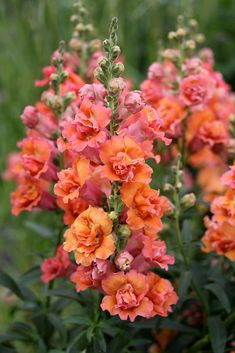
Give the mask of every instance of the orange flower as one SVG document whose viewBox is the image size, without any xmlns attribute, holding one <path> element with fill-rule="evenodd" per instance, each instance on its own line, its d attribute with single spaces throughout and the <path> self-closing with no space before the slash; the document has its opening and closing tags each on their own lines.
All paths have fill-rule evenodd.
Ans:
<svg viewBox="0 0 235 353">
<path fill-rule="evenodd" d="M 104 105 L 100 102 L 96 105 L 86 99 L 84 99 L 74 120 L 70 120 L 66 122 L 64 128 L 62 132 L 62 136 L 67 140 L 64 142 L 59 139 L 59 143 L 62 149 L 70 149 L 77 152 L 83 151 L 87 147 L 97 148 L 99 145 L 99 143 L 103 143 L 106 139 L 107 134 L 105 128 L 108 124 L 110 120 L 111 110 L 103 106 Z"/>
<path fill-rule="evenodd" d="M 170 206 L 170 204 L 166 197 L 162 196 L 159 196 L 159 190 L 152 189 L 147 185 L 143 183 L 125 183 L 121 188 L 121 197 L 123 202 L 129 209 L 127 213 L 128 216 L 127 221 L 132 230 L 138 230 L 145 227 L 149 228 L 155 231 L 159 231 L 162 227 L 161 217 L 163 216 L 164 212 L 168 210 Z"/>
<path fill-rule="evenodd" d="M 223 172 L 224 169 L 219 167 L 215 168 L 214 166 L 210 166 L 208 167 L 202 168 L 199 172 L 197 177 L 197 181 L 203 192 L 203 199 L 206 201 L 211 202 L 214 198 L 216 196 L 221 193 L 225 190 L 225 186 L 221 183 L 221 176 Z"/>
<path fill-rule="evenodd" d="M 74 251 L 75 255 L 76 262 L 85 266 L 90 265 L 94 259 L 107 259 L 115 250 L 115 244 L 114 239 L 112 233 L 112 222 L 107 213 L 103 209 L 95 207 L 90 207 L 80 214 L 71 226 L 65 233 L 64 249 L 69 252 Z"/>
<path fill-rule="evenodd" d="M 11 195 L 12 213 L 14 216 L 18 216 L 23 210 L 31 211 L 34 207 L 38 206 L 38 205 L 41 200 L 43 192 L 42 183 L 39 181 L 35 179 L 30 178 L 26 178 L 21 180 L 21 182 L 16 189 Z"/>
<path fill-rule="evenodd" d="M 152 172 L 152 169 L 148 165 L 144 163 L 145 154 L 139 145 L 135 141 L 128 137 L 121 137 L 115 136 L 110 140 L 106 141 L 102 146 L 100 154 L 100 158 L 105 165 L 103 169 L 103 173 L 109 180 L 114 181 L 136 181 L 140 182 L 149 183 Z"/>
<path fill-rule="evenodd" d="M 81 187 L 84 185 L 90 174 L 90 161 L 84 158 L 74 161 L 72 167 L 61 171 L 58 174 L 59 181 L 55 184 L 54 189 L 55 194 L 59 197 L 61 197 L 64 203 L 68 203 L 70 199 L 71 200 L 78 198 Z"/>
<path fill-rule="evenodd" d="M 52 156 L 52 146 L 46 139 L 38 137 L 27 137 L 22 141 L 18 143 L 18 146 L 22 148 L 20 153 L 21 157 L 22 164 L 24 168 L 25 172 L 29 173 L 33 177 L 39 178 L 40 176 L 48 171 L 49 167 L 56 168 L 52 164 L 50 160 Z"/>
<path fill-rule="evenodd" d="M 147 280 L 149 287 L 148 294 L 147 292 L 147 297 L 152 301 L 153 305 L 153 309 L 152 316 L 153 316 L 157 315 L 165 317 L 168 313 L 173 311 L 172 310 L 171 305 L 173 305 L 177 303 L 178 299 L 178 297 L 171 284 L 168 280 L 164 279 L 159 276 L 155 274 L 150 272 L 147 276 Z"/>
<path fill-rule="evenodd" d="M 163 123 L 163 127 L 164 131 L 168 133 L 175 134 L 177 126 L 178 126 L 181 121 L 185 118 L 186 114 L 183 108 L 176 100 L 165 97 L 160 100 L 157 105 L 157 112 L 160 118 L 162 119 Z"/>
<path fill-rule="evenodd" d="M 199 132 L 201 127 L 204 123 L 213 121 L 215 120 L 215 116 L 213 112 L 209 109 L 207 109 L 209 108 L 194 112 L 188 119 L 186 134 L 187 141 L 190 142 L 194 139 L 192 138 L 198 137 Z"/>
<path fill-rule="evenodd" d="M 202 238 L 203 247 L 202 250 L 207 253 L 213 251 L 214 251 L 219 255 L 223 255 L 232 261 L 235 261 L 235 227 L 228 223 L 227 222 L 220 224 L 215 223 L 210 221 L 206 217 L 205 222 L 208 229 Z"/>
<path fill-rule="evenodd" d="M 65 211 L 64 218 L 63 217 L 64 222 L 66 225 L 70 225 L 73 223 L 80 213 L 81 213 L 86 209 L 88 208 L 88 203 L 84 200 L 80 198 L 72 199 L 74 200 L 69 200 L 68 203 L 64 203 L 62 199 L 63 198 L 58 198 L 57 201 L 58 206 Z"/>
<path fill-rule="evenodd" d="M 127 320 L 128 316 L 132 322 L 135 320 L 136 316 L 148 317 L 152 314 L 153 305 L 147 297 L 146 299 L 146 293 L 148 289 L 148 285 L 146 281 L 146 277 L 142 274 L 140 274 L 133 270 L 125 274 L 124 272 L 120 272 L 112 274 L 102 281 L 102 287 L 106 294 L 102 301 L 101 306 L 102 310 L 108 310 L 111 315 L 119 315 L 121 320 Z"/>
<path fill-rule="evenodd" d="M 235 190 L 231 189 L 228 189 L 225 194 L 224 196 L 220 196 L 215 198 L 212 203 L 211 206 L 211 211 L 214 215 L 213 216 L 213 220 L 219 223 L 226 222 L 227 222 L 235 226 Z"/>
</svg>

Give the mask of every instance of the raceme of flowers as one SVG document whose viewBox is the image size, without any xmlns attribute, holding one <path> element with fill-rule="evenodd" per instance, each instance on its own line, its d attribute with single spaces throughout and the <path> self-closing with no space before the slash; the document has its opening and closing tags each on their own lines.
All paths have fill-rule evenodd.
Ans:
<svg viewBox="0 0 235 353">
<path fill-rule="evenodd" d="M 154 267 L 167 271 L 169 266 L 174 264 L 174 257 L 168 253 L 165 241 L 160 238 L 163 227 L 163 216 L 173 213 L 174 207 L 168 198 L 150 186 L 154 172 L 146 161 L 152 159 L 157 163 L 168 164 L 174 160 L 180 150 L 185 161 L 184 182 L 189 188 L 194 184 L 190 168 L 197 168 L 197 181 L 201 188 L 204 200 L 211 201 L 212 220 L 206 219 L 207 230 L 202 239 L 204 252 L 215 251 L 234 261 L 235 257 L 235 166 L 226 172 L 229 158 L 228 146 L 232 144 L 230 116 L 235 112 L 233 97 L 221 74 L 213 69 L 213 53 L 208 49 L 204 49 L 197 55 L 186 55 L 183 60 L 179 49 L 168 49 L 162 52 L 162 59 L 149 67 L 147 80 L 142 83 L 139 90 L 132 90 L 130 81 L 119 77 L 123 70 L 119 47 L 116 43 L 115 22 L 109 40 L 104 41 L 104 52 L 99 49 L 91 54 L 87 63 L 85 76 L 81 77 L 77 72 L 81 59 L 73 52 L 56 51 L 52 56 L 51 65 L 43 69 L 44 78 L 36 82 L 36 86 L 45 88 L 40 101 L 33 106 L 27 106 L 20 117 L 26 128 L 26 137 L 18 143 L 20 151 L 11 155 L 5 178 L 16 180 L 17 186 L 11 197 L 13 215 L 18 216 L 23 210 L 32 211 L 37 208 L 63 213 L 63 221 L 67 228 L 64 234 L 64 243 L 59 245 L 55 254 L 41 263 L 42 281 L 48 282 L 58 277 L 65 277 L 75 284 L 77 292 L 90 288 L 98 290 L 103 294 L 101 308 L 122 319 L 134 321 L 137 316 L 148 318 L 158 315 L 167 316 L 177 302 L 178 297 L 171 282 L 150 271 Z"/>
</svg>

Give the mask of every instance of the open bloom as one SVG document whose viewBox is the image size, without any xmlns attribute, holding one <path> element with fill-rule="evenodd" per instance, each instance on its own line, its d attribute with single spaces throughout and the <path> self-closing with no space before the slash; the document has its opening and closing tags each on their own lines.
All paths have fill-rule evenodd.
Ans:
<svg viewBox="0 0 235 353">
<path fill-rule="evenodd" d="M 121 320 L 126 320 L 129 318 L 133 322 L 137 316 L 150 317 L 153 309 L 153 303 L 145 296 L 148 290 L 148 286 L 146 278 L 143 274 L 140 274 L 133 270 L 125 274 L 124 272 L 120 272 L 112 274 L 102 281 L 102 288 L 106 294 L 102 301 L 101 306 L 102 310 L 108 310 L 111 315 L 119 315 Z"/>
<path fill-rule="evenodd" d="M 41 275 L 41 280 L 46 283 L 47 283 L 56 278 L 61 277 L 69 277 L 73 271 L 74 269 L 74 265 L 72 264 L 68 255 L 64 250 L 62 245 L 57 248 L 57 250 L 55 256 L 45 259 L 44 261 L 41 265 L 41 270 L 43 273 L 42 277 Z"/>
<path fill-rule="evenodd" d="M 77 152 L 83 151 L 87 147 L 97 148 L 99 144 L 105 141 L 107 134 L 105 128 L 109 123 L 111 114 L 111 110 L 105 107 L 101 102 L 94 104 L 90 101 L 84 98 L 80 107 L 79 112 L 75 115 L 75 119 L 65 122 L 64 127 L 62 131 L 62 135 L 66 140 L 66 142 L 62 142 L 60 138 L 59 143 L 59 148 L 63 150 L 66 149 L 70 149 Z"/>
<path fill-rule="evenodd" d="M 132 139 L 128 137 L 119 137 L 115 136 L 110 140 L 106 141 L 101 147 L 100 156 L 101 159 L 104 164 L 103 173 L 109 180 L 114 181 L 137 181 L 147 183 L 150 181 L 150 177 L 152 173 L 152 169 L 144 162 L 144 158 L 145 154 L 139 145 Z"/>
<path fill-rule="evenodd" d="M 90 161 L 84 158 L 81 158 L 73 162 L 72 167 L 62 170 L 58 174 L 58 182 L 55 184 L 54 189 L 55 194 L 62 199 L 64 203 L 68 203 L 70 199 L 71 200 L 78 198 L 80 191 L 81 187 L 83 186 L 90 175 Z"/>
<path fill-rule="evenodd" d="M 149 287 L 149 289 L 147 293 L 147 297 L 152 301 L 153 307 L 152 316 L 158 315 L 163 317 L 167 316 L 169 312 L 173 312 L 171 306 L 177 303 L 178 299 L 178 297 L 171 284 L 168 280 L 164 279 L 159 276 L 155 274 L 150 272 L 147 276 L 147 280 Z"/>
<path fill-rule="evenodd" d="M 170 204 L 166 197 L 159 195 L 159 190 L 152 189 L 147 185 L 143 183 L 125 183 L 121 188 L 121 197 L 123 202 L 129 209 L 127 212 L 127 222 L 131 228 L 131 229 L 136 230 L 141 229 L 145 227 L 149 228 L 154 231 L 158 231 L 161 230 L 162 226 L 161 218 L 165 212 L 170 208 Z"/>
<path fill-rule="evenodd" d="M 219 255 L 223 255 L 232 261 L 235 261 L 235 227 L 232 225 L 226 222 L 219 224 L 215 222 L 211 222 L 207 217 L 205 223 L 208 229 L 207 230 L 202 238 L 202 242 L 203 246 L 202 251 L 208 252 L 215 251 Z"/>
<path fill-rule="evenodd" d="M 214 90 L 214 86 L 212 78 L 208 75 L 198 74 L 194 75 L 191 75 L 183 79 L 180 86 L 180 97 L 182 102 L 187 106 L 195 106 L 202 105 L 208 102 L 208 101 L 212 96 Z"/>
<path fill-rule="evenodd" d="M 21 212 L 25 210 L 30 211 L 35 207 L 39 207 L 47 209 L 55 209 L 54 197 L 47 192 L 49 186 L 47 182 L 31 178 L 23 178 L 20 182 L 16 189 L 11 195 L 12 213 L 14 216 L 18 216 Z"/>
<path fill-rule="evenodd" d="M 42 175 L 50 179 L 56 179 L 56 167 L 52 162 L 52 158 L 54 154 L 53 148 L 51 143 L 47 139 L 39 137 L 31 136 L 26 138 L 22 141 L 18 143 L 18 146 L 21 147 L 21 160 L 23 168 L 25 173 L 31 176 L 39 179 Z"/>
<path fill-rule="evenodd" d="M 235 190 L 233 189 L 228 189 L 225 194 L 226 195 L 216 197 L 213 201 L 211 205 L 211 211 L 213 214 L 213 220 L 219 223 L 227 222 L 235 226 Z"/>
<path fill-rule="evenodd" d="M 63 220 L 66 225 L 70 225 L 73 223 L 80 213 L 82 213 L 89 206 L 87 202 L 81 198 L 76 198 L 72 200 L 69 200 L 68 203 L 64 203 L 62 199 L 63 198 L 57 198 L 57 203 L 59 207 L 65 211 Z"/>
<path fill-rule="evenodd" d="M 112 234 L 112 222 L 107 213 L 103 209 L 95 207 L 90 207 L 80 214 L 71 226 L 65 233 L 64 249 L 69 252 L 73 251 L 75 255 L 76 262 L 85 266 L 90 265 L 94 259 L 107 259 L 111 255 L 112 255 L 115 249 L 115 245 L 114 238 Z"/>
<path fill-rule="evenodd" d="M 225 185 L 230 187 L 231 188 L 235 189 L 235 165 L 231 165 L 233 166 L 229 166 L 229 171 L 228 171 L 222 175 L 221 179 L 221 183 Z"/>
</svg>

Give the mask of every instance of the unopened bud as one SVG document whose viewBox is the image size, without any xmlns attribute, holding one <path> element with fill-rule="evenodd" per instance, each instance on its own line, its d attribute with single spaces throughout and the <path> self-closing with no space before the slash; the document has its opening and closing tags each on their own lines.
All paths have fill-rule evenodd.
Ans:
<svg viewBox="0 0 235 353">
<path fill-rule="evenodd" d="M 128 92 L 126 95 L 124 101 L 124 105 L 129 112 L 133 114 L 134 114 L 140 111 L 145 105 L 145 101 L 144 101 L 142 96 L 142 92 L 140 91 L 134 90 L 136 91 Z"/>
<path fill-rule="evenodd" d="M 203 43 L 205 41 L 205 37 L 204 34 L 200 33 L 198 33 L 195 38 L 196 42 L 201 43 Z"/>
<path fill-rule="evenodd" d="M 109 212 L 109 218 L 113 221 L 117 219 L 118 217 L 118 213 L 116 211 L 113 211 Z"/>
<path fill-rule="evenodd" d="M 176 33 L 176 35 L 181 37 L 185 36 L 187 32 L 185 28 L 179 28 Z"/>
<path fill-rule="evenodd" d="M 197 27 L 198 24 L 196 20 L 194 19 L 190 19 L 189 22 L 190 27 L 194 27 L 193 28 Z"/>
<path fill-rule="evenodd" d="M 178 192 L 182 187 L 182 183 L 180 182 L 178 182 L 175 186 Z"/>
<path fill-rule="evenodd" d="M 110 81 L 109 85 L 109 89 L 110 93 L 113 93 L 111 94 L 115 95 L 121 92 L 125 88 L 125 84 L 124 80 L 120 77 L 119 78 L 115 78 Z"/>
<path fill-rule="evenodd" d="M 99 66 L 95 68 L 94 73 L 95 78 L 102 83 L 104 83 L 106 81 L 106 77 L 105 76 L 102 69 L 101 70 L 101 66 L 100 68 Z"/>
<path fill-rule="evenodd" d="M 119 46 L 115 45 L 112 49 L 112 60 L 115 60 L 120 54 L 121 50 Z"/>
<path fill-rule="evenodd" d="M 100 57 L 98 61 L 98 63 L 102 69 L 107 67 L 108 61 L 106 57 Z"/>
<path fill-rule="evenodd" d="M 186 209 L 190 208 L 194 206 L 196 202 L 196 197 L 194 193 L 190 193 L 185 195 L 184 195 L 181 200 L 181 206 L 185 208 Z"/>
<path fill-rule="evenodd" d="M 176 38 L 177 36 L 176 32 L 174 32 L 172 31 L 168 33 L 168 39 L 170 39 L 171 40 Z"/>
<path fill-rule="evenodd" d="M 59 77 L 58 74 L 54 73 L 53 72 L 50 76 L 50 81 L 54 82 L 58 81 Z"/>
<path fill-rule="evenodd" d="M 195 49 L 196 45 L 195 41 L 193 40 L 188 40 L 185 42 L 185 46 L 189 49 L 191 50 Z"/>
<path fill-rule="evenodd" d="M 85 25 L 85 26 L 84 30 L 89 33 L 92 33 L 94 30 L 94 28 L 92 24 L 89 24 Z"/>
<path fill-rule="evenodd" d="M 38 112 L 36 108 L 32 106 L 26 106 L 21 116 L 20 117 L 22 120 L 25 126 L 27 126 L 29 128 L 33 128 L 37 125 L 39 120 L 38 117 Z"/>
<path fill-rule="evenodd" d="M 129 238 L 130 234 L 131 236 L 131 231 L 128 225 L 121 225 L 119 228 L 119 232 L 121 236 L 121 237 L 125 238 Z"/>
<path fill-rule="evenodd" d="M 75 28 L 78 33 L 79 31 L 79 33 L 84 31 L 85 29 L 85 28 L 84 24 L 80 23 L 79 22 L 76 26 L 76 28 Z"/>
<path fill-rule="evenodd" d="M 69 43 L 70 48 L 75 51 L 80 51 L 82 47 L 82 45 L 81 41 L 77 38 L 72 38 Z"/>
<path fill-rule="evenodd" d="M 118 77 L 119 76 L 124 72 L 124 64 L 120 62 L 116 64 L 113 66 L 113 67 L 112 71 L 114 76 Z"/>
<path fill-rule="evenodd" d="M 91 41 L 89 45 L 89 46 L 92 50 L 94 52 L 100 50 L 102 46 L 102 44 L 101 40 L 97 39 L 95 39 Z"/>
<path fill-rule="evenodd" d="M 110 47 L 110 41 L 107 39 L 106 38 L 103 42 L 103 46 L 105 51 L 109 51 Z"/>
<path fill-rule="evenodd" d="M 172 184 L 168 183 L 167 183 L 165 184 L 164 184 L 163 188 L 164 192 L 174 192 L 175 190 L 174 186 Z"/>
<path fill-rule="evenodd" d="M 70 17 L 70 21 L 73 22 L 79 21 L 78 20 L 78 16 L 74 14 Z"/>
</svg>

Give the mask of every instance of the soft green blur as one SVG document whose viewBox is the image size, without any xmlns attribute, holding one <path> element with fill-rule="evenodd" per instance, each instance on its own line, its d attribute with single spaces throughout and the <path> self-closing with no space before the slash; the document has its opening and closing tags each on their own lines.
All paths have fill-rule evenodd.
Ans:
<svg viewBox="0 0 235 353">
<path fill-rule="evenodd" d="M 35 102 L 40 97 L 40 90 L 34 88 L 34 80 L 41 76 L 41 68 L 49 63 L 50 54 L 56 49 L 60 40 L 69 38 L 72 28 L 69 19 L 72 12 L 72 6 L 73 0 L 0 0 L 0 170 L 4 170 L 6 155 L 15 148 L 16 141 L 23 137 L 24 129 L 19 118 L 24 106 Z M 147 66 L 156 58 L 157 48 L 160 39 L 166 41 L 168 30 L 174 30 L 177 15 L 189 13 L 199 21 L 199 31 L 205 33 L 207 39 L 206 46 L 212 47 L 215 51 L 218 69 L 222 71 L 230 83 L 235 84 L 235 21 L 234 17 L 235 9 L 235 0 L 230 0 L 86 0 L 85 4 L 90 9 L 92 22 L 97 30 L 97 35 L 104 39 L 107 34 L 110 20 L 114 15 L 119 18 L 119 30 L 120 42 L 125 59 L 127 75 L 131 77 L 138 83 L 145 77 Z M 28 265 L 35 262 L 35 257 L 31 253 L 40 252 L 47 249 L 48 240 L 40 237 L 25 226 L 26 220 L 39 216 L 24 215 L 16 219 L 10 215 L 9 200 L 9 195 L 12 185 L 4 183 L 0 178 L 0 266 L 17 274 L 27 269 Z"/>
</svg>

